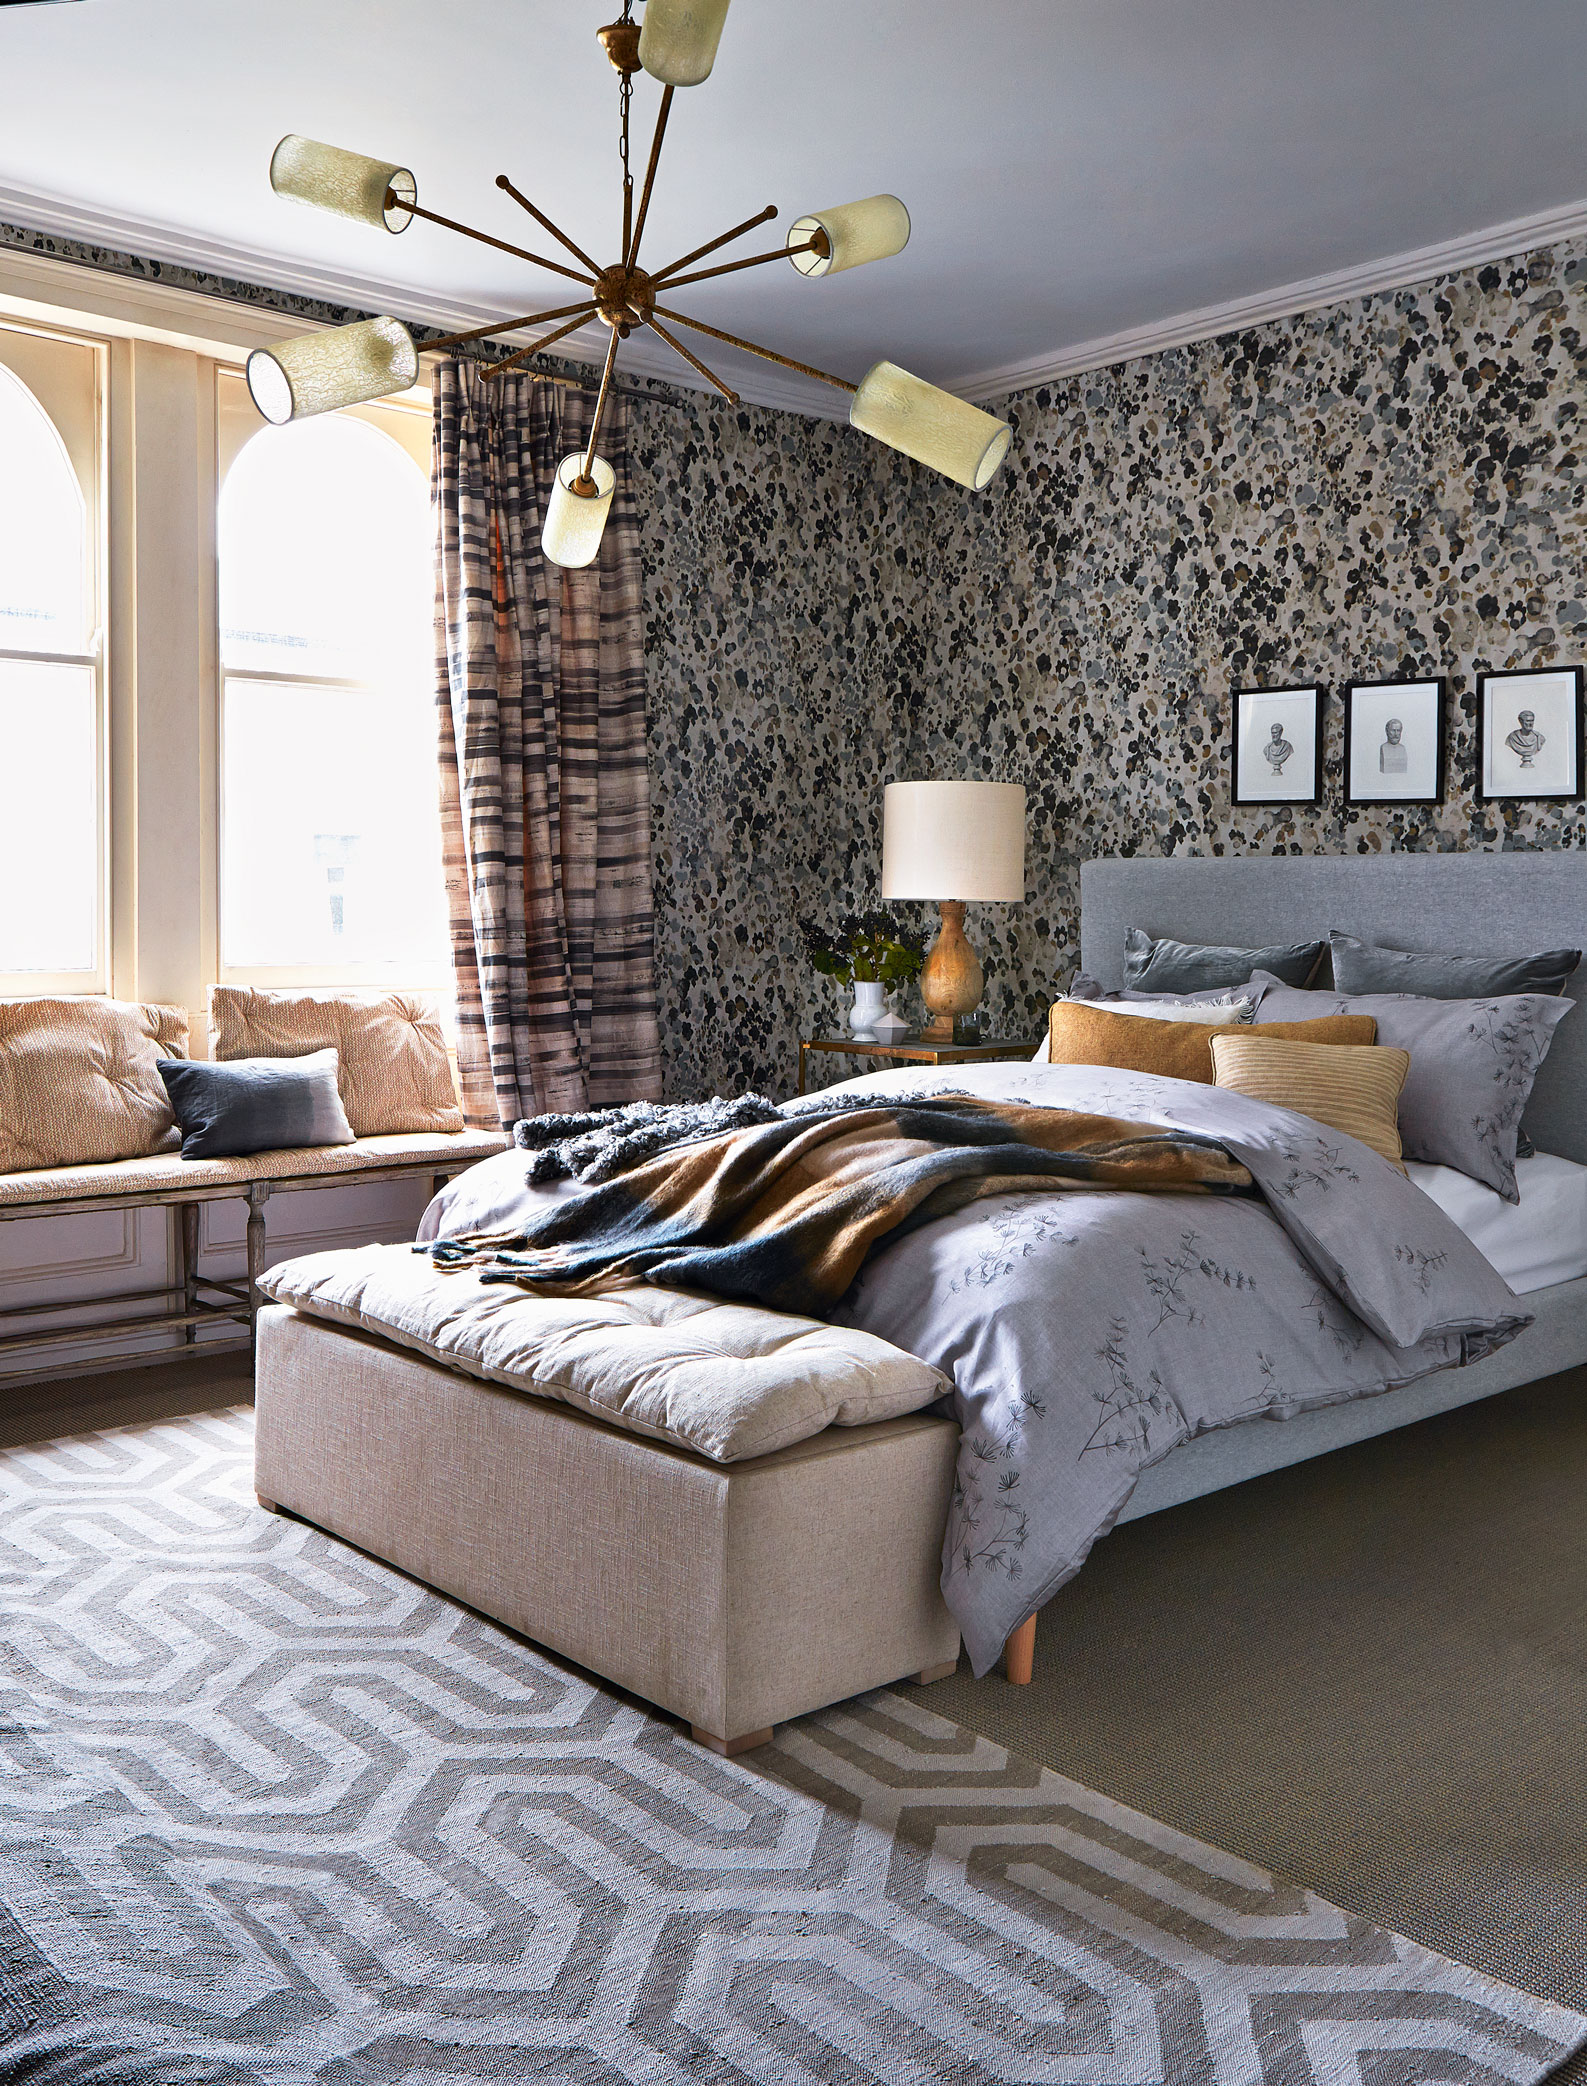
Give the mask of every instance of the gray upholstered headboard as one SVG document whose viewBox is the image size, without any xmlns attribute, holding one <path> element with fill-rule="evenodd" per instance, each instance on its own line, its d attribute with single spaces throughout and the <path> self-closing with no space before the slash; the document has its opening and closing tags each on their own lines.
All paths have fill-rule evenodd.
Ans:
<svg viewBox="0 0 1587 2086">
<path fill-rule="evenodd" d="M 1355 856 L 1138 857 L 1087 862 L 1082 868 L 1081 967 L 1110 987 L 1121 983 L 1123 931 L 1133 924 L 1158 937 L 1249 946 L 1316 939 L 1336 930 L 1391 946 L 1466 954 L 1522 954 L 1563 946 L 1587 948 L 1587 855 L 1573 851 Z M 1525 1125 L 1540 1149 L 1587 1163 L 1587 1005 L 1560 1024 L 1534 1090 Z M 1586 963 L 1568 991 L 1587 1002 Z"/>
</svg>

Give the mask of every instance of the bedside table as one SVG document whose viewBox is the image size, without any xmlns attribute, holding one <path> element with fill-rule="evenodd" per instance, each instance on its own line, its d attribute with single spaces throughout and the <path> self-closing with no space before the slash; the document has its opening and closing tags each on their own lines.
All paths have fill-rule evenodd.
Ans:
<svg viewBox="0 0 1587 2086">
<path fill-rule="evenodd" d="M 939 1067 L 993 1061 L 1030 1060 L 1042 1038 L 1014 1039 L 988 1039 L 973 1044 L 924 1040 L 913 1032 L 895 1041 L 866 1040 L 849 1035 L 832 1035 L 800 1040 L 798 1091 L 802 1096 L 807 1090 L 808 1053 L 814 1052 L 854 1055 L 891 1063 L 915 1063 Z"/>
</svg>

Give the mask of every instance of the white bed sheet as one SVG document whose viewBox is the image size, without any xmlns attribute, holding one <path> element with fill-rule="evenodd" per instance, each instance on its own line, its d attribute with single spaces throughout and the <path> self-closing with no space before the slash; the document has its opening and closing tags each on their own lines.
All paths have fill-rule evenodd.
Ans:
<svg viewBox="0 0 1587 2086">
<path fill-rule="evenodd" d="M 1587 1274 L 1587 1166 L 1545 1153 L 1516 1162 L 1519 1203 L 1510 1205 L 1494 1191 L 1449 1167 L 1413 1162 L 1406 1166 L 1411 1180 L 1435 1201 L 1519 1295 Z"/>
</svg>

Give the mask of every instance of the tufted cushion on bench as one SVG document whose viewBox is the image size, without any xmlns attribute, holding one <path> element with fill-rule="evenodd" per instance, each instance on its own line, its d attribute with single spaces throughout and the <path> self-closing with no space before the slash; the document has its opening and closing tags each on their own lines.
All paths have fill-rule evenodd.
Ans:
<svg viewBox="0 0 1587 2086">
<path fill-rule="evenodd" d="M 156 1196 L 166 1190 L 353 1174 L 385 1166 L 435 1164 L 436 1171 L 490 1157 L 507 1149 L 505 1134 L 471 1130 L 455 1134 L 413 1134 L 370 1137 L 351 1144 L 260 1153 L 244 1157 L 185 1160 L 175 1151 L 103 1164 L 0 1174 L 0 1210 L 34 1204 L 123 1194 Z"/>
<path fill-rule="evenodd" d="M 772 1453 L 835 1426 L 854 1426 L 896 1417 L 931 1404 L 950 1387 L 940 1371 L 869 1333 L 747 1304 L 641 1284 L 590 1297 L 565 1298 L 485 1283 L 470 1272 L 441 1273 L 408 1246 L 375 1246 L 303 1256 L 270 1270 L 260 1283 L 266 1294 L 306 1315 L 369 1331 L 465 1373 L 569 1405 L 628 1431 L 687 1448 L 718 1462 L 735 1462 Z"/>
<path fill-rule="evenodd" d="M 395 1133 L 458 1133 L 464 1127 L 454 1088 L 444 1036 L 432 1009 L 419 997 L 395 993 L 364 1000 L 341 994 L 289 994 L 216 985 L 209 994 L 212 1055 L 220 1061 L 256 1057 L 290 1058 L 334 1046 L 339 1055 L 338 1087 L 355 1137 Z"/>
<path fill-rule="evenodd" d="M 47 997 L 0 1002 L 0 1178 L 18 1171 L 121 1160 L 153 1154 L 177 1143 L 173 1114 L 157 1068 L 158 1059 L 188 1055 L 188 1024 L 183 1010 L 98 997 Z"/>
</svg>

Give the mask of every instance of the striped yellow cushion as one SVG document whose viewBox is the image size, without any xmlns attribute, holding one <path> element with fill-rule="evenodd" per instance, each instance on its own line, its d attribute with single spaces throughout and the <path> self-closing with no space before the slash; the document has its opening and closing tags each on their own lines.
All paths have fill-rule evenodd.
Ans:
<svg viewBox="0 0 1587 2086">
<path fill-rule="evenodd" d="M 1211 1040 L 1216 1084 L 1302 1114 L 1358 1139 L 1404 1170 L 1397 1103 L 1411 1064 L 1408 1050 L 1384 1046 L 1343 1046 L 1264 1038 L 1261 1034 L 1243 1030 L 1213 1030 Z"/>
</svg>

